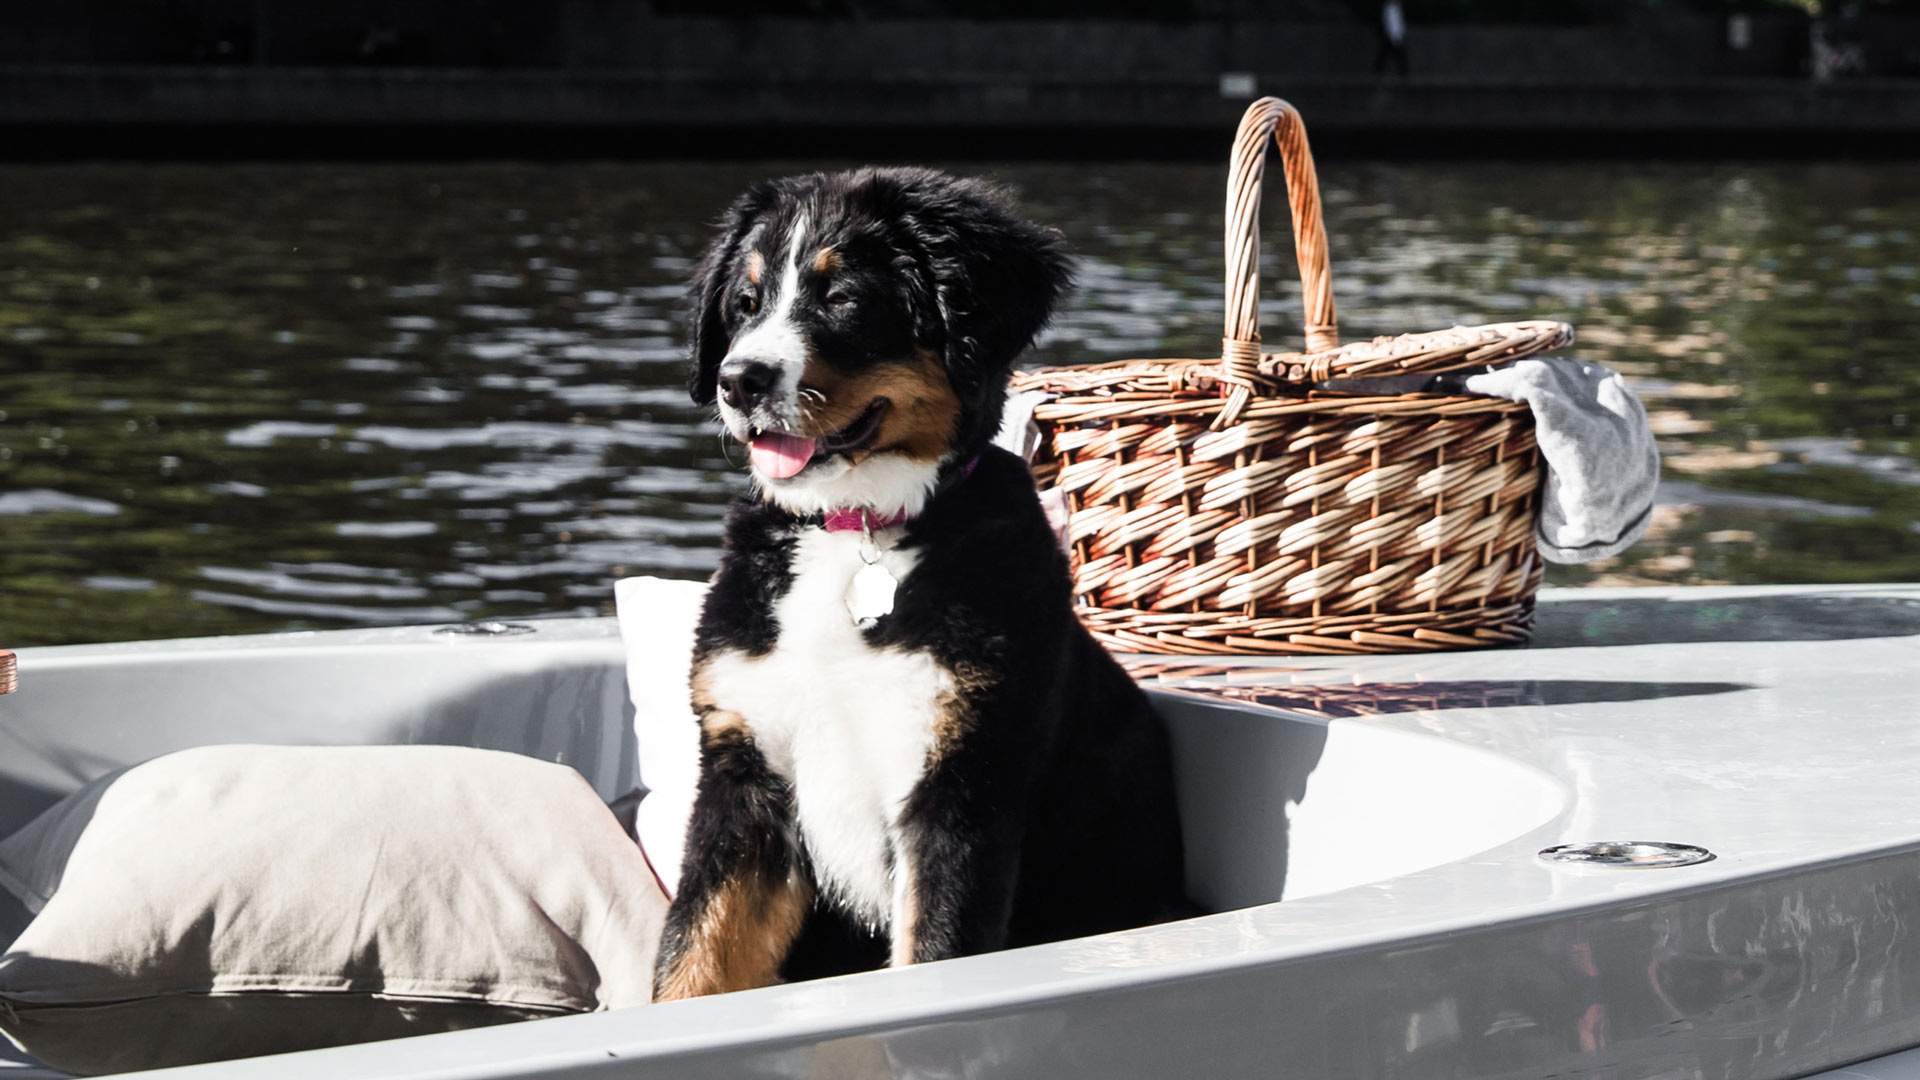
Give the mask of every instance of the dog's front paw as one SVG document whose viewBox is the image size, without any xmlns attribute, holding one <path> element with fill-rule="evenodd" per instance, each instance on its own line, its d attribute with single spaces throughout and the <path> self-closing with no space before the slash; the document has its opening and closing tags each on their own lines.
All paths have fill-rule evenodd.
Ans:
<svg viewBox="0 0 1920 1080">
<path fill-rule="evenodd" d="M 780 966 L 798 933 L 813 895 L 809 883 L 797 874 L 780 880 L 749 874 L 729 880 L 700 899 L 683 895 L 669 912 L 655 973 L 654 1001 L 673 1001 L 776 984 Z"/>
</svg>

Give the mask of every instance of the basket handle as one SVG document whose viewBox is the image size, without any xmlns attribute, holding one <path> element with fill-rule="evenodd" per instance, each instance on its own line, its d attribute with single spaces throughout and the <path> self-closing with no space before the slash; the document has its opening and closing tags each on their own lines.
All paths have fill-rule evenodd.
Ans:
<svg viewBox="0 0 1920 1080">
<path fill-rule="evenodd" d="M 1254 389 L 1262 343 L 1259 328 L 1259 216 L 1267 144 L 1270 138 L 1278 146 L 1289 201 L 1303 295 L 1306 352 L 1321 352 L 1338 346 L 1338 333 L 1329 257 L 1323 224 L 1316 172 L 1304 126 L 1297 109 L 1283 100 L 1269 96 L 1253 102 L 1242 117 L 1232 150 L 1227 188 L 1224 244 L 1226 307 L 1220 372 L 1231 389 L 1228 404 L 1217 423 L 1233 423 Z"/>
</svg>

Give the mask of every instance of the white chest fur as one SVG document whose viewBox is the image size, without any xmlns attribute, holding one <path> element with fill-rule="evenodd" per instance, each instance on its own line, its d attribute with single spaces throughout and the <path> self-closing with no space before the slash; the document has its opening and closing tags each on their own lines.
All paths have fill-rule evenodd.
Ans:
<svg viewBox="0 0 1920 1080">
<path fill-rule="evenodd" d="M 925 770 L 944 696 L 953 689 L 951 675 L 928 654 L 871 648 L 853 624 L 844 601 L 850 581 L 862 565 L 859 534 L 809 528 L 798 539 L 792 588 L 776 605 L 779 633 L 775 649 L 760 658 L 730 651 L 710 658 L 706 682 L 716 705 L 742 717 L 770 766 L 794 787 L 801 833 L 821 889 L 875 929 L 888 928 L 900 885 L 888 871 L 900 809 Z M 893 577 L 904 584 L 915 566 L 914 554 L 884 549 L 890 538 L 883 535 L 881 559 Z"/>
</svg>

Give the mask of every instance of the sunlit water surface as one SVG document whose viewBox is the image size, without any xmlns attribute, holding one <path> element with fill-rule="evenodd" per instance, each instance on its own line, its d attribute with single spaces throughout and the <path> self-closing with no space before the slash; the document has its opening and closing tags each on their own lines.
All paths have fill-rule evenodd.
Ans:
<svg viewBox="0 0 1920 1080">
<path fill-rule="evenodd" d="M 611 580 L 629 574 L 703 575 L 715 564 L 723 507 L 742 477 L 684 391 L 679 296 L 710 221 L 730 194 L 780 163 L 714 165 L 30 166 L 0 168 L 0 644 L 17 645 L 609 611 Z M 1920 165 L 1354 162 L 1322 166 L 1343 331 L 1347 338 L 1529 316 L 1563 318 L 1580 328 L 1578 354 L 1629 373 L 1652 413 L 1667 461 L 1660 506 L 1647 539 L 1619 560 L 1550 572 L 1550 584 L 1920 580 L 1920 470 L 1912 437 L 1920 380 Z M 1013 182 L 1035 216 L 1062 227 L 1081 260 L 1082 287 L 1033 357 L 1051 363 L 1212 352 L 1219 336 L 1219 168 L 1202 165 L 973 166 Z M 1294 342 L 1298 290 L 1279 237 L 1268 244 L 1268 342 Z"/>
</svg>

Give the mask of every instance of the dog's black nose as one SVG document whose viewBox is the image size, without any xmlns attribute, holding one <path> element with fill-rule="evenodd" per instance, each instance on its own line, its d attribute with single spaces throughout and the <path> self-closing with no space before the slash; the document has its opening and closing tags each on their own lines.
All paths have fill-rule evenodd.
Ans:
<svg viewBox="0 0 1920 1080">
<path fill-rule="evenodd" d="M 780 370 L 776 365 L 755 358 L 727 358 L 719 369 L 718 378 L 721 395 L 727 405 L 737 408 L 747 408 L 757 403 L 771 392 L 780 380 Z"/>
</svg>

